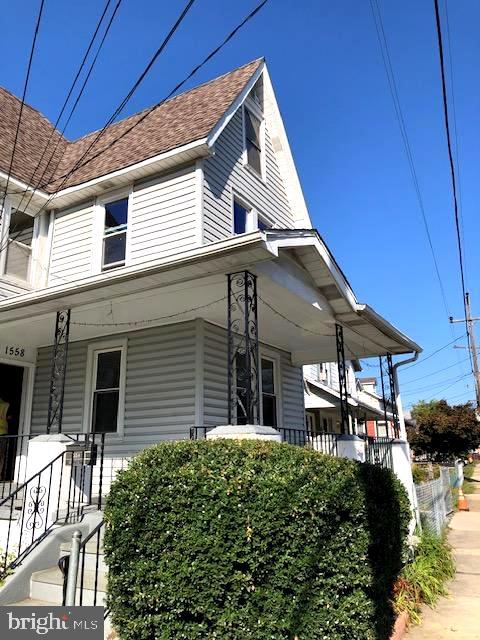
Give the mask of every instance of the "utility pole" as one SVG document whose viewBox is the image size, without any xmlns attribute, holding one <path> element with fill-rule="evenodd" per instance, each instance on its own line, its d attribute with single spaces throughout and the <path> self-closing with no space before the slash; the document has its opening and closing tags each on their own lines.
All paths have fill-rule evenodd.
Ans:
<svg viewBox="0 0 480 640">
<path fill-rule="evenodd" d="M 471 355 L 472 355 L 473 370 L 475 382 L 477 410 L 480 410 L 480 373 L 478 365 L 478 355 L 475 332 L 474 322 L 479 321 L 480 317 L 472 317 L 471 313 L 470 298 L 468 291 L 465 295 L 466 319 L 455 319 L 450 316 L 450 323 L 465 323 L 466 321 L 469 339 Z"/>
</svg>

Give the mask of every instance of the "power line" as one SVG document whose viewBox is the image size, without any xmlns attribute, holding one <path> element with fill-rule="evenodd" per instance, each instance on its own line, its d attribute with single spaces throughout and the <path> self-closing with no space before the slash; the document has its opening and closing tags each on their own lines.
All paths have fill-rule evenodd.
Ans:
<svg viewBox="0 0 480 640">
<path fill-rule="evenodd" d="M 423 376 L 419 377 L 415 379 L 409 380 L 405 382 L 402 381 L 402 387 L 409 384 L 425 379 L 452 368 L 457 366 L 459 363 L 457 362 L 449 366 L 435 371 Z M 461 363 L 465 362 L 469 360 L 468 356 L 467 358 L 461 361 Z"/>
<path fill-rule="evenodd" d="M 408 366 L 404 367 L 402 371 L 405 371 L 413 367 L 423 363 L 443 350 L 452 345 L 459 340 L 464 338 L 466 334 L 462 334 L 450 342 L 444 345 L 433 352 L 427 356 L 419 360 Z"/>
<path fill-rule="evenodd" d="M 423 387 L 416 388 L 414 391 L 409 391 L 404 394 L 406 396 L 417 394 L 419 392 L 427 391 L 429 390 L 446 384 L 452 382 L 456 383 L 470 375 L 469 373 L 460 376 L 456 376 L 444 379 Z"/>
<path fill-rule="evenodd" d="M 422 194 L 420 188 L 412 151 L 409 140 L 398 92 L 396 81 L 381 13 L 377 0 L 370 0 L 371 8 L 376 30 L 389 87 L 409 166 L 412 179 L 427 237 L 441 294 L 447 317 L 451 315 L 446 297 L 445 288 L 441 276 L 439 266 L 432 239 L 426 214 Z"/>
<path fill-rule="evenodd" d="M 167 35 L 142 73 L 133 86 L 101 130 L 97 134 L 93 141 L 67 174 L 58 178 L 63 178 L 60 185 L 35 214 L 35 216 L 39 214 L 48 207 L 56 193 L 58 193 L 71 175 L 80 168 L 102 153 L 120 139 L 120 137 L 102 150 L 97 154 L 88 159 L 85 163 L 81 163 L 90 151 L 120 112 L 126 105 L 131 98 L 141 82 L 165 48 L 185 17 L 195 0 L 189 0 Z M 109 29 L 115 13 L 120 3 L 119 1 L 110 20 L 108 27 Z M 7 239 L 7 245 L 14 241 L 19 234 L 14 237 Z M 39 183 L 34 190 L 47 186 Z M 99 51 L 98 52 L 92 64 L 96 62 Z M 102 45 L 106 36 L 106 32 L 100 46 Z M 6 247 L 0 247 L 0 252 L 5 248 Z M 55 167 L 58 168 L 60 160 Z M 140 120 L 138 120 L 135 125 L 139 124 Z M 89 74 L 86 79 L 88 81 Z M 78 99 L 74 106 L 78 103 Z"/>
<path fill-rule="evenodd" d="M 7 177 L 6 183 L 0 208 L 0 219 L 3 210 L 13 166 L 16 149 L 18 141 L 23 111 L 30 75 L 37 39 L 43 13 L 45 0 L 41 0 L 39 11 L 37 17 L 30 53 L 21 101 L 18 120 L 17 123 L 12 151 Z"/>
<path fill-rule="evenodd" d="M 72 94 L 90 53 L 109 8 L 112 0 L 107 0 L 103 11 L 98 21 L 95 29 L 68 92 L 40 158 L 32 174 L 28 184 L 33 185 L 35 175 L 41 164 L 56 130 L 65 111 Z M 118 0 L 110 18 L 97 51 L 74 103 L 60 133 L 63 135 L 74 113 L 87 84 L 94 67 L 122 0 Z M 35 188 L 30 192 L 30 197 L 25 207 L 28 207 L 36 191 L 44 178 L 61 140 L 59 136 Z M 51 174 L 54 175 L 55 171 L 64 155 L 66 147 L 66 145 Z M 18 208 L 20 209 L 24 198 L 29 189 L 27 187 L 23 192 Z"/>
<path fill-rule="evenodd" d="M 438 0 L 434 0 L 437 35 L 440 65 L 442 89 L 443 110 L 450 169 L 454 207 L 454 212 L 457 242 L 457 246 L 459 257 L 459 263 L 461 279 L 461 285 L 463 296 L 463 301 L 465 316 L 465 324 L 468 342 L 470 346 L 470 336 L 467 315 L 466 292 L 463 253 L 462 247 L 458 205 L 456 180 L 451 141 L 447 95 L 445 75 L 445 69 L 443 47 L 442 34 Z"/>
<path fill-rule="evenodd" d="M 166 97 L 145 111 L 141 117 L 121 134 L 102 149 L 84 161 L 83 160 L 92 148 L 92 144 L 85 152 L 70 171 L 58 177 L 58 180 L 62 178 L 64 179 L 56 191 L 57 194 L 69 178 L 79 169 L 87 165 L 117 143 L 143 122 L 151 113 L 162 105 L 180 89 L 185 84 L 205 65 L 235 36 L 237 32 L 259 12 L 269 0 L 263 0 L 260 4 L 243 19 L 224 39 L 218 46 L 214 49 L 180 82 L 172 89 Z M 53 194 L 40 210 L 41 211 L 49 204 L 54 194 Z M 94 144 L 96 143 L 97 139 L 95 139 Z"/>
</svg>

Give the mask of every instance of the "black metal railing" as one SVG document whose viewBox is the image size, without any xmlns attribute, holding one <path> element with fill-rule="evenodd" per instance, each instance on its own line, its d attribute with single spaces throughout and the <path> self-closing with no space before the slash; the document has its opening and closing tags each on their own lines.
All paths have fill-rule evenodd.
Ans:
<svg viewBox="0 0 480 640">
<path fill-rule="evenodd" d="M 365 458 L 367 463 L 378 465 L 388 469 L 393 470 L 393 454 L 392 452 L 394 439 L 387 437 L 377 437 L 367 436 L 365 440 Z"/>
<path fill-rule="evenodd" d="M 341 434 L 329 432 L 318 432 L 302 428 L 296 428 L 282 427 L 277 429 L 280 433 L 282 437 L 282 441 L 293 445 L 312 448 L 321 453 L 334 456 L 338 456 L 338 439 Z M 213 426 L 195 426 L 190 428 L 190 439 L 194 440 L 205 439 L 208 432 L 214 428 Z"/>
<path fill-rule="evenodd" d="M 103 536 L 105 529 L 105 523 L 103 519 L 80 544 L 75 544 L 75 538 L 80 539 L 80 533 L 76 532 L 72 539 L 72 547 L 70 553 L 61 557 L 58 564 L 63 576 L 63 597 L 62 606 L 104 606 L 106 572 L 103 557 Z M 108 610 L 105 610 L 104 617 L 108 616 Z"/>
<path fill-rule="evenodd" d="M 26 479 L 26 459 L 28 451 L 28 442 L 34 435 L 0 435 L 0 500 L 6 497 Z"/>
<path fill-rule="evenodd" d="M 8 520 L 6 535 L 2 541 L 2 555 L 0 559 L 0 578 L 6 575 L 22 561 L 48 534 L 54 525 L 80 521 L 86 507 L 102 508 L 102 483 L 105 434 L 76 434 L 71 437 L 73 446 L 61 453 L 17 487 L 7 496 L 0 500 L 0 509 L 4 518 Z M 95 466 L 99 472 L 99 491 L 97 496 L 93 496 L 93 479 Z"/>
</svg>

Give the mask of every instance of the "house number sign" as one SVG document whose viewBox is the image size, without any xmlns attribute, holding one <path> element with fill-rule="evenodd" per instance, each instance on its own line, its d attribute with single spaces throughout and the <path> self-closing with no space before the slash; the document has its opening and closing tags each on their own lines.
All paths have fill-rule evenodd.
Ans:
<svg viewBox="0 0 480 640">
<path fill-rule="evenodd" d="M 20 361 L 31 362 L 36 362 L 36 349 L 22 345 L 14 344 L 4 344 L 0 343 L 0 359 L 4 358 L 4 359 Z"/>
</svg>

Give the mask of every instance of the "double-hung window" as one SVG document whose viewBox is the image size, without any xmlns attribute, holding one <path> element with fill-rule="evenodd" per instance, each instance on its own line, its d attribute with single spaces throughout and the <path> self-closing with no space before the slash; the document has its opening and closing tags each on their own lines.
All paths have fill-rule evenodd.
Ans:
<svg viewBox="0 0 480 640">
<path fill-rule="evenodd" d="M 265 358 L 261 358 L 261 385 L 262 407 L 262 423 L 266 426 L 276 427 L 278 423 L 277 414 L 277 386 L 275 372 L 275 361 Z"/>
<path fill-rule="evenodd" d="M 254 114 L 252 110 L 245 106 L 244 111 L 245 133 L 246 159 L 247 164 L 261 176 L 263 175 L 262 166 L 262 120 Z"/>
<path fill-rule="evenodd" d="M 233 214 L 234 218 L 234 234 L 236 235 L 244 233 L 249 229 L 249 219 L 251 215 L 251 210 L 246 207 L 238 201 L 239 200 L 234 199 L 234 210 Z"/>
<path fill-rule="evenodd" d="M 104 220 L 102 262 L 102 269 L 105 270 L 120 267 L 125 265 L 126 255 L 127 232 L 128 218 L 128 198 L 124 198 L 108 202 L 103 205 L 105 213 Z"/>
<path fill-rule="evenodd" d="M 105 347 L 90 345 L 89 350 L 90 371 L 88 383 L 91 390 L 89 401 L 89 422 L 86 426 L 89 431 L 96 433 L 121 433 L 123 428 L 124 400 L 125 396 L 126 342 L 120 341 L 118 345 Z"/>
<path fill-rule="evenodd" d="M 10 216 L 8 235 L 7 253 L 5 265 L 5 275 L 15 278 L 24 282 L 28 282 L 30 278 L 31 265 L 32 261 L 32 247 L 34 227 L 34 218 L 21 211 L 13 209 Z"/>
</svg>

